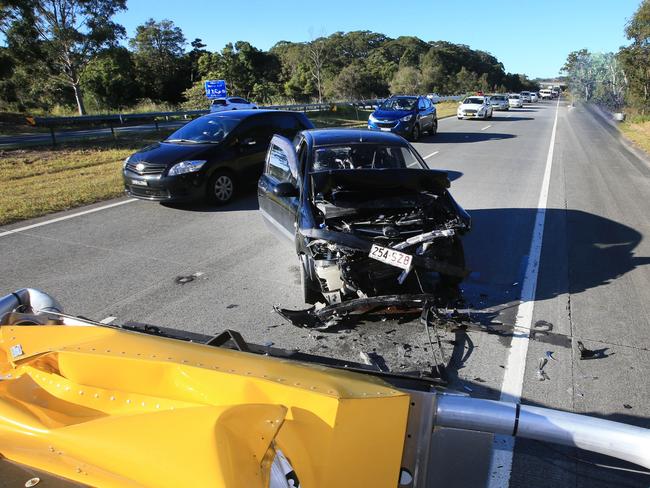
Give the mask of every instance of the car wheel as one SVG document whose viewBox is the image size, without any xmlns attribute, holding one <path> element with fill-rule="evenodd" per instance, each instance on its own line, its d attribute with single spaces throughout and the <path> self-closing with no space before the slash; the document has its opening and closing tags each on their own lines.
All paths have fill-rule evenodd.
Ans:
<svg viewBox="0 0 650 488">
<path fill-rule="evenodd" d="M 235 194 L 236 188 L 235 180 L 232 174 L 226 171 L 217 171 L 210 179 L 207 188 L 207 195 L 210 202 L 219 205 L 224 205 L 230 202 L 233 198 Z"/>
<path fill-rule="evenodd" d="M 418 140 L 420 136 L 420 129 L 418 124 L 415 124 L 412 130 L 411 136 L 411 140 L 414 142 Z"/>
<path fill-rule="evenodd" d="M 431 128 L 429 131 L 430 135 L 436 135 L 438 130 L 438 123 L 437 119 L 433 121 Z"/>
<path fill-rule="evenodd" d="M 458 120 L 462 120 L 462 117 L 458 117 Z"/>
<path fill-rule="evenodd" d="M 463 245 L 460 238 L 456 237 L 452 243 L 449 255 L 445 260 L 447 263 L 465 269 L 465 258 Z M 462 277 L 440 274 L 440 280 L 443 285 L 453 287 L 458 286 L 463 281 Z"/>
<path fill-rule="evenodd" d="M 308 269 L 313 267 L 311 258 L 301 253 L 300 258 L 300 279 L 303 297 L 304 302 L 308 304 L 314 304 L 320 300 L 321 300 L 322 295 L 319 290 L 320 286 L 311 279 Z"/>
</svg>

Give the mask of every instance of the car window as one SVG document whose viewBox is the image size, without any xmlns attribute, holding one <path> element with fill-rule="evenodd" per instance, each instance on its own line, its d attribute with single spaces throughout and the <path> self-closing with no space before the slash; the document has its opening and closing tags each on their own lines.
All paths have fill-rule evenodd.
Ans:
<svg viewBox="0 0 650 488">
<path fill-rule="evenodd" d="M 217 114 L 200 117 L 188 123 L 170 135 L 164 142 L 185 143 L 220 143 L 230 133 L 236 128 L 240 121 L 232 118 L 219 116 L 215 115 Z"/>
<path fill-rule="evenodd" d="M 285 113 L 272 113 L 271 116 L 271 120 L 275 130 L 278 130 L 292 134 L 295 131 L 302 129 L 298 122 L 296 118 L 293 114 Z"/>
<path fill-rule="evenodd" d="M 393 146 L 362 143 L 360 144 L 350 144 L 335 146 L 328 146 L 316 148 L 312 167 L 313 171 L 345 169 L 397 169 L 402 168 L 421 169 L 425 168 L 407 146 Z"/>
<path fill-rule="evenodd" d="M 418 107 L 420 110 L 424 110 L 428 107 L 427 106 L 425 102 L 424 99 L 419 99 L 418 106 Z"/>
<path fill-rule="evenodd" d="M 383 110 L 411 110 L 415 108 L 418 99 L 411 97 L 396 97 L 394 98 L 390 98 L 383 103 L 380 108 Z"/>
<path fill-rule="evenodd" d="M 241 103 L 246 104 L 249 103 L 245 100 L 240 98 L 231 98 L 230 101 L 232 103 Z"/>
<path fill-rule="evenodd" d="M 465 99 L 463 103 L 466 104 L 479 104 L 479 105 L 484 103 L 484 99 L 483 98 L 475 97 L 469 97 Z"/>
<path fill-rule="evenodd" d="M 281 182 L 284 181 L 289 181 L 292 179 L 287 156 L 285 152 L 279 147 L 274 144 L 272 144 L 268 152 L 266 168 L 265 169 L 265 173 Z"/>
<path fill-rule="evenodd" d="M 261 144 L 266 147 L 273 134 L 273 126 L 268 117 L 259 115 L 245 119 L 238 131 L 238 136 L 240 141 L 255 141 L 257 145 Z"/>
<path fill-rule="evenodd" d="M 220 106 L 224 106 L 227 105 L 227 101 L 224 99 L 216 99 L 212 101 L 212 105 Z"/>
</svg>

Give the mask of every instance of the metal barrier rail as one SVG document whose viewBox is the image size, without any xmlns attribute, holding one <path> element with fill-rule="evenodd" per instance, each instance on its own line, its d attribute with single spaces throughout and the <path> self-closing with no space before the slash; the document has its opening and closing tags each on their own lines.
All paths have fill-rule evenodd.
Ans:
<svg viewBox="0 0 650 488">
<path fill-rule="evenodd" d="M 209 109 L 197 110 L 124 114 L 73 116 L 65 117 L 31 117 L 27 119 L 31 125 L 50 129 L 51 145 L 56 145 L 57 141 L 55 129 L 70 128 L 83 129 L 97 127 L 110 129 L 112 137 L 116 137 L 115 128 L 133 126 L 149 122 L 155 126 L 155 130 L 159 131 L 159 121 L 186 120 L 210 113 Z M 325 111 L 331 111 L 338 107 L 344 107 L 374 109 L 386 99 L 368 99 L 362 100 L 333 102 L 327 103 L 312 103 L 281 105 L 260 106 L 261 109 L 300 111 L 304 112 Z M 435 102 L 457 100 L 461 99 L 463 95 L 439 96 L 435 98 Z"/>
</svg>

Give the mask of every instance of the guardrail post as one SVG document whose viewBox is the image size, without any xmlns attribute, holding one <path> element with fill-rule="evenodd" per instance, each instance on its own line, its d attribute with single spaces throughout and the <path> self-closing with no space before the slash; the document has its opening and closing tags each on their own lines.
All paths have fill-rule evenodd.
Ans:
<svg viewBox="0 0 650 488">
<path fill-rule="evenodd" d="M 110 128 L 113 139 L 116 139 L 116 136 L 113 125 L 111 125 Z"/>
<path fill-rule="evenodd" d="M 52 140 L 52 146 L 56 146 L 56 138 L 55 136 L 54 127 L 50 127 L 50 131 Z"/>
<path fill-rule="evenodd" d="M 159 127 L 158 120 L 156 119 L 154 119 L 154 123 L 156 128 L 156 131 L 159 132 Z"/>
</svg>

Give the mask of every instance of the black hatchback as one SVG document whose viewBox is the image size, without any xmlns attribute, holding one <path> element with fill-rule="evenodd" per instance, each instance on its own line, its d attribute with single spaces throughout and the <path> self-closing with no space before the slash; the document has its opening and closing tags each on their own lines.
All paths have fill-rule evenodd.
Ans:
<svg viewBox="0 0 650 488">
<path fill-rule="evenodd" d="M 232 199 L 240 185 L 257 180 L 262 172 L 265 154 L 273 134 L 279 134 L 291 138 L 301 130 L 313 128 L 313 124 L 303 113 L 267 110 L 238 110 L 205 115 L 190 122 L 176 131 L 163 141 L 146 147 L 130 156 L 124 161 L 123 176 L 126 194 L 135 198 L 160 201 L 182 201 L 204 199 L 216 204 L 225 204 Z"/>
</svg>

